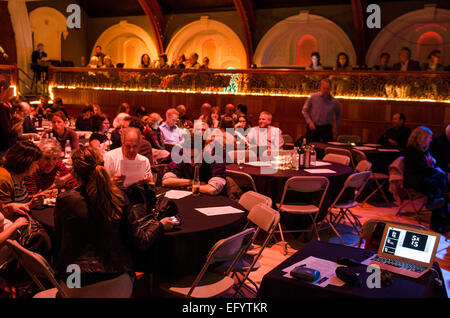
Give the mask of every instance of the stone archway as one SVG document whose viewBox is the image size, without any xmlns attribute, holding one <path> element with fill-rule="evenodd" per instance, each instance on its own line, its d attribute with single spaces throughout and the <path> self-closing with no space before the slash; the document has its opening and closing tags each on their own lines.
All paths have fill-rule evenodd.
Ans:
<svg viewBox="0 0 450 318">
<path fill-rule="evenodd" d="M 97 45 L 101 46 L 104 53 L 111 56 L 113 64 L 124 63 L 124 67 L 129 68 L 138 68 L 142 54 L 146 53 L 150 55 L 152 61 L 157 60 L 158 58 L 158 51 L 155 39 L 149 35 L 146 31 L 137 25 L 131 24 L 124 20 L 108 28 L 100 35 L 91 51 L 91 55 L 95 55 L 95 48 Z"/>
<path fill-rule="evenodd" d="M 33 45 L 35 50 L 38 44 L 40 43 L 44 44 L 44 49 L 47 54 L 47 59 L 52 60 L 61 60 L 61 33 L 66 40 L 68 34 L 66 22 L 66 18 L 62 13 L 55 9 L 50 7 L 40 7 L 29 13 L 30 24 L 33 38 Z"/>
<path fill-rule="evenodd" d="M 224 24 L 218 21 L 209 19 L 208 17 L 202 17 L 197 21 L 188 24 L 179 30 L 172 38 L 167 48 L 167 53 L 170 63 L 180 54 L 184 53 L 186 57 L 195 51 L 199 56 L 199 62 L 204 57 L 203 54 L 213 54 L 216 56 L 208 56 L 211 68 L 224 69 L 231 67 L 238 69 L 246 68 L 246 52 L 241 40 L 233 30 Z"/>
<path fill-rule="evenodd" d="M 297 66 L 297 61 L 300 61 L 299 56 L 305 55 L 297 51 L 302 38 L 310 40 L 311 43 L 317 43 L 317 48 L 321 57 L 321 63 L 325 66 L 334 66 L 336 62 L 336 57 L 339 52 L 345 52 L 349 57 L 349 64 L 356 64 L 356 54 L 352 43 L 347 35 L 340 27 L 330 20 L 320 16 L 310 14 L 306 11 L 302 11 L 299 15 L 292 16 L 281 21 L 274 25 L 263 37 L 257 47 L 255 54 L 255 63 L 259 66 L 269 66 L 273 67 L 286 66 Z"/>
<path fill-rule="evenodd" d="M 426 62 L 426 58 L 433 49 L 437 49 L 441 50 L 441 63 L 445 65 L 450 65 L 450 10 L 443 9 L 439 9 L 434 6 L 425 6 L 424 9 L 414 11 L 401 16 L 397 18 L 382 29 L 370 45 L 366 58 L 366 60 L 369 66 L 378 64 L 380 54 L 384 52 L 390 53 L 391 57 L 390 64 L 398 63 L 398 53 L 402 47 L 410 47 L 413 59 L 418 60 L 421 64 Z"/>
</svg>

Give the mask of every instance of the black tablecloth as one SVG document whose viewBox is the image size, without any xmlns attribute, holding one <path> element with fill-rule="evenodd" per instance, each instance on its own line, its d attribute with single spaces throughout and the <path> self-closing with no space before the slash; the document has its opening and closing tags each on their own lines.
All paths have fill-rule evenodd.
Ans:
<svg viewBox="0 0 450 318">
<path fill-rule="evenodd" d="M 197 197 L 190 196 L 180 199 L 174 201 L 178 207 L 179 213 L 182 219 L 182 225 L 169 232 L 165 232 L 155 243 L 153 249 L 149 252 L 148 257 L 145 261 L 147 268 L 140 268 L 144 264 L 139 264 L 138 270 L 142 271 L 147 270 L 170 275 L 182 275 L 195 273 L 199 272 L 205 261 L 209 251 L 214 244 L 221 239 L 225 238 L 241 231 L 245 227 L 247 211 L 236 202 L 228 198 L 221 196 L 215 196 L 201 195 Z M 30 214 L 37 220 L 43 224 L 51 235 L 54 231 L 54 207 L 46 207 L 42 209 L 33 209 Z M 245 213 L 220 215 L 221 216 L 207 216 L 195 210 L 196 208 L 213 207 L 215 206 L 231 206 L 245 211 Z"/>
<path fill-rule="evenodd" d="M 285 278 L 282 270 L 310 256 L 332 261 L 336 262 L 339 257 L 349 257 L 361 262 L 376 252 L 342 245 L 333 244 L 317 241 L 312 241 L 301 250 L 289 258 L 264 276 L 258 293 L 258 297 L 269 298 L 289 298 L 312 297 L 316 298 L 333 297 L 354 297 L 377 298 L 410 298 L 447 297 L 445 286 L 439 287 L 434 280 L 435 274 L 431 271 L 416 279 L 394 274 L 391 286 L 371 289 L 367 287 L 366 281 L 371 272 L 367 273 L 367 267 L 363 265 L 354 268 L 354 273 L 360 273 L 360 280 L 361 284 L 354 286 L 345 285 L 341 287 L 333 286 L 329 285 L 323 288 L 292 278 Z M 435 262 L 434 267 L 440 272 L 439 266 Z"/>
<path fill-rule="evenodd" d="M 368 161 L 372 162 L 372 171 L 381 173 L 388 174 L 388 168 L 391 163 L 398 157 L 402 155 L 402 151 L 398 151 L 398 149 L 392 149 L 392 151 L 380 151 L 377 149 L 385 149 L 381 147 L 371 147 L 375 150 L 359 150 L 366 155 Z M 328 147 L 341 148 L 350 150 L 354 147 L 347 145 L 336 145 L 328 143 L 314 142 L 315 147 L 317 154 L 317 158 L 324 158 L 324 149 Z M 356 165 L 355 157 L 354 159 Z"/>
<path fill-rule="evenodd" d="M 182 225 L 173 231 L 164 234 L 155 245 L 154 253 L 156 264 L 152 264 L 155 272 L 172 276 L 178 275 L 197 274 L 201 269 L 212 246 L 219 240 L 237 233 L 245 227 L 247 213 L 230 214 L 215 216 L 207 216 L 195 210 L 197 208 L 201 208 L 219 206 L 231 206 L 245 211 L 245 209 L 236 202 L 228 198 L 221 196 L 215 196 L 201 195 L 197 197 L 189 196 L 182 199 L 174 200 L 179 210 L 179 214 L 182 219 Z"/>
</svg>

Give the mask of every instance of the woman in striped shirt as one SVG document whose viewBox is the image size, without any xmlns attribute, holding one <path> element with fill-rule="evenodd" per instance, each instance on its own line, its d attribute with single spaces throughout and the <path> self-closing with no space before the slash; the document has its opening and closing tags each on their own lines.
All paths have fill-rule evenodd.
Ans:
<svg viewBox="0 0 450 318">
<path fill-rule="evenodd" d="M 39 160 L 39 165 L 37 170 L 30 176 L 24 178 L 24 183 L 30 195 L 34 195 L 42 191 L 50 189 L 63 189 L 68 190 L 76 187 L 77 183 L 76 182 L 64 164 L 60 159 L 61 149 L 60 143 L 54 139 L 43 139 L 39 146 L 42 152 L 42 156 Z"/>
</svg>

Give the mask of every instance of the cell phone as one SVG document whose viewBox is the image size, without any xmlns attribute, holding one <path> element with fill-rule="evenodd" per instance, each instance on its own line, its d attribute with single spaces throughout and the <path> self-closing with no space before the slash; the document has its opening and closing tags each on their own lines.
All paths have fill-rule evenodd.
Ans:
<svg viewBox="0 0 450 318">
<path fill-rule="evenodd" d="M 175 222 L 181 224 L 181 218 L 180 218 L 177 216 L 173 216 L 169 218 L 171 219 L 170 220 L 173 222 Z"/>
</svg>

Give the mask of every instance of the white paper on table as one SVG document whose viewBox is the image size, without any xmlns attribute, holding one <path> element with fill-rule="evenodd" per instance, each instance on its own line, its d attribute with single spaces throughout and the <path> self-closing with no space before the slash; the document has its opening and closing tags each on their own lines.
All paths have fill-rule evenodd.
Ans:
<svg viewBox="0 0 450 318">
<path fill-rule="evenodd" d="M 331 163 L 322 161 L 316 161 L 315 166 L 317 167 L 322 166 L 326 166 L 331 165 Z"/>
<path fill-rule="evenodd" d="M 376 148 L 364 146 L 356 146 L 352 148 L 354 148 L 355 149 L 364 151 L 362 150 L 375 150 Z"/>
<path fill-rule="evenodd" d="M 244 164 L 254 166 L 261 167 L 269 167 L 271 166 L 271 162 L 269 161 L 264 162 L 262 161 L 257 161 L 253 162 L 248 162 Z"/>
<path fill-rule="evenodd" d="M 124 185 L 126 187 L 132 184 L 144 179 L 145 178 L 146 168 L 146 163 L 145 161 L 137 160 L 121 160 L 120 167 L 121 171 L 121 175 L 125 176 Z"/>
<path fill-rule="evenodd" d="M 179 199 L 183 198 L 192 194 L 192 192 L 191 191 L 175 190 L 170 190 L 165 193 L 164 194 L 166 198 L 171 199 Z"/>
<path fill-rule="evenodd" d="M 243 213 L 245 212 L 241 210 L 230 206 L 221 206 L 219 207 L 200 208 L 196 208 L 196 210 L 208 216 L 214 216 L 228 214 Z"/>
<path fill-rule="evenodd" d="M 330 173 L 335 174 L 336 172 L 336 171 L 329 169 L 304 169 L 304 171 L 305 171 L 312 174 L 326 173 Z"/>
<path fill-rule="evenodd" d="M 320 287 L 324 287 L 330 284 L 339 287 L 340 287 L 346 284 L 336 276 L 335 272 L 336 268 L 343 266 L 333 262 L 311 256 L 307 258 L 286 268 L 282 270 L 286 274 L 282 276 L 288 278 L 294 278 L 289 274 L 292 270 L 301 265 L 305 264 L 305 267 L 317 270 L 320 272 L 320 277 L 318 281 L 312 284 Z"/>
<path fill-rule="evenodd" d="M 398 149 L 386 149 L 378 148 L 377 150 L 381 152 L 400 152 L 400 150 Z"/>
</svg>

